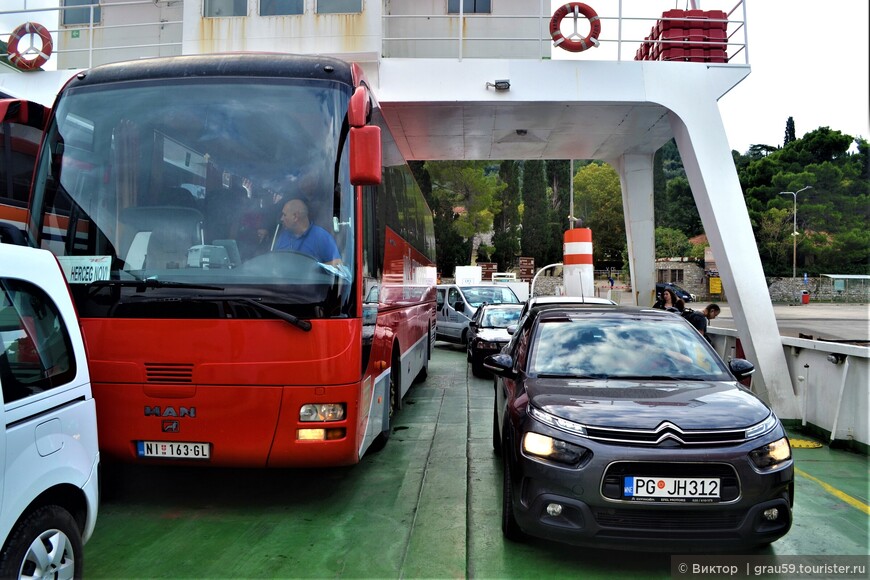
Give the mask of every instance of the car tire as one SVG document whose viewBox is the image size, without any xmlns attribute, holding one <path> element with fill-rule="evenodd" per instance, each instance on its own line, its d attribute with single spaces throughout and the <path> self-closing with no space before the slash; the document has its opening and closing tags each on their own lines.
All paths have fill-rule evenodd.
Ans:
<svg viewBox="0 0 870 580">
<path fill-rule="evenodd" d="M 0 577 L 5 578 L 34 577 L 68 577 L 81 578 L 83 570 L 83 546 L 80 529 L 72 515 L 65 509 L 56 505 L 46 505 L 34 511 L 16 525 L 10 534 L 4 551 L 0 556 Z"/>
<path fill-rule="evenodd" d="M 503 460 L 502 521 L 502 529 L 504 537 L 511 541 L 520 541 L 524 539 L 525 535 L 521 530 L 515 518 L 513 504 L 513 490 L 511 460 L 511 455 L 509 438 L 505 436 L 505 442 L 502 454 Z"/>
</svg>

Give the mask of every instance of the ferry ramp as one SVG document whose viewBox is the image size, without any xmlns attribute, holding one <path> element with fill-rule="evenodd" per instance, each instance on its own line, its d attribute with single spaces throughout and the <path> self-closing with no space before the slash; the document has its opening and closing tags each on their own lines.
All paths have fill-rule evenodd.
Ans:
<svg viewBox="0 0 870 580">
<path fill-rule="evenodd" d="M 370 454 L 354 467 L 311 470 L 231 470 L 227 469 L 129 466 L 106 477 L 96 532 L 85 548 L 85 578 L 548 578 L 672 578 L 672 554 L 638 552 L 631 545 L 626 552 L 573 547 L 540 540 L 512 543 L 501 535 L 501 463 L 492 453 L 492 382 L 471 377 L 462 348 L 439 342 L 434 350 L 427 380 L 411 388 L 388 444 L 381 452 Z M 793 528 L 783 539 L 751 555 L 809 555 L 866 556 L 868 552 L 868 456 L 820 446 L 796 448 L 796 502 Z M 813 439 L 793 431 L 793 439 Z"/>
</svg>

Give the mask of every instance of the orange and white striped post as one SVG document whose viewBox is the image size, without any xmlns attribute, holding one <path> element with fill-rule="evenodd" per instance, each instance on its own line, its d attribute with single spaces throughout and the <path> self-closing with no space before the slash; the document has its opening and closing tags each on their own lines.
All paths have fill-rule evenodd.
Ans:
<svg viewBox="0 0 870 580">
<path fill-rule="evenodd" d="M 595 291 L 594 284 L 594 275 L 592 233 L 590 228 L 575 228 L 567 230 L 564 234 L 564 241 L 563 276 L 566 296 L 594 296 Z"/>
</svg>

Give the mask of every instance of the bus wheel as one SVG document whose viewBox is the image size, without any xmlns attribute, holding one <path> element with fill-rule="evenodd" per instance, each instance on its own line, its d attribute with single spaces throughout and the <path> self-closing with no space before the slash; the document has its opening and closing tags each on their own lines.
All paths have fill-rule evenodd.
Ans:
<svg viewBox="0 0 870 580">
<path fill-rule="evenodd" d="M 394 420 L 397 413 L 400 408 L 401 386 L 401 370 L 400 361 L 397 351 L 393 350 L 392 362 L 389 377 L 388 394 L 389 399 L 388 408 L 388 426 L 375 438 L 370 447 L 370 451 L 379 451 L 383 449 L 389 439 L 392 429 Z"/>
<path fill-rule="evenodd" d="M 431 356 L 431 348 L 432 344 L 431 339 L 431 329 L 426 336 L 426 348 L 425 357 L 421 368 L 418 374 L 414 379 L 414 383 L 420 383 L 425 381 L 428 375 L 428 367 Z"/>
</svg>

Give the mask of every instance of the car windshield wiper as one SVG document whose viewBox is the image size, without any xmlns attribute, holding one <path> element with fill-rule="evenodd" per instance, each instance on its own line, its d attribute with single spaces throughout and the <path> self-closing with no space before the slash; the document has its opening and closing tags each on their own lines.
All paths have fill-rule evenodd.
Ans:
<svg viewBox="0 0 870 580">
<path fill-rule="evenodd" d="M 288 322 L 306 332 L 310 331 L 312 327 L 310 321 L 301 319 L 291 314 L 269 306 L 247 297 L 233 297 L 228 300 L 241 302 L 252 306 L 256 308 L 272 314 L 283 320 Z"/>
<path fill-rule="evenodd" d="M 118 287 L 133 287 L 139 292 L 143 292 L 147 289 L 166 288 L 179 288 L 203 290 L 214 290 L 223 291 L 225 288 L 218 286 L 165 280 L 161 280 L 152 277 L 152 278 L 129 280 L 96 280 L 91 283 L 91 288 L 94 289 Z"/>
<path fill-rule="evenodd" d="M 685 377 L 669 375 L 619 375 L 609 377 L 615 380 L 666 380 L 673 381 L 686 380 Z"/>
</svg>

